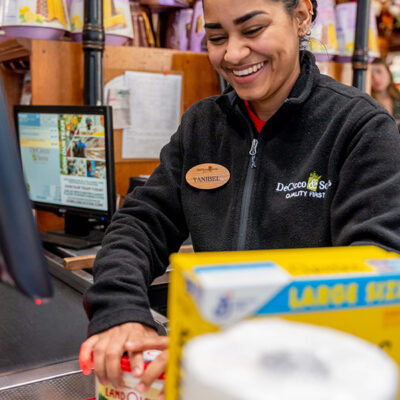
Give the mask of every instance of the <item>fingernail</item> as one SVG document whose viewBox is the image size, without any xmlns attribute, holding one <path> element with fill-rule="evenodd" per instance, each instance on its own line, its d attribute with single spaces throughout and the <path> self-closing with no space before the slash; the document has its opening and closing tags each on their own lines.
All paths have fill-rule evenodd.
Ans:
<svg viewBox="0 0 400 400">
<path fill-rule="evenodd" d="M 132 371 L 135 376 L 137 376 L 141 374 L 142 370 L 138 367 L 134 367 L 133 371 Z"/>
<path fill-rule="evenodd" d="M 140 382 L 137 386 L 137 388 L 136 389 L 140 392 L 138 393 L 144 394 L 147 390 L 146 385 L 142 382 Z"/>
<path fill-rule="evenodd" d="M 109 385 L 110 382 L 106 379 L 101 378 L 101 379 L 99 378 L 100 383 L 105 386 Z"/>
<path fill-rule="evenodd" d="M 91 373 L 91 369 L 84 367 L 86 368 L 82 368 L 82 373 L 85 375 L 90 375 Z"/>
<path fill-rule="evenodd" d="M 115 388 L 119 388 L 120 384 L 119 386 L 119 382 L 111 382 L 111 385 Z"/>
<path fill-rule="evenodd" d="M 129 341 L 125 343 L 126 347 L 135 347 L 135 342 Z"/>
</svg>

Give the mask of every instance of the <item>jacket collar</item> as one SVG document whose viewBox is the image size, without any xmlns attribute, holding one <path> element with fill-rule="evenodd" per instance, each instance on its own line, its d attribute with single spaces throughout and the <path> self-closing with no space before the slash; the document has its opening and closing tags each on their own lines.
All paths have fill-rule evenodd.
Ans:
<svg viewBox="0 0 400 400">
<path fill-rule="evenodd" d="M 287 104 L 299 105 L 305 102 L 309 97 L 318 78 L 320 73 L 318 68 L 316 65 L 314 55 L 308 51 L 304 50 L 300 52 L 300 57 L 301 69 L 300 74 L 295 83 L 290 93 L 288 99 L 284 102 Z M 227 107 L 231 109 L 236 105 L 243 102 L 231 86 L 228 86 L 225 90 L 216 100 L 225 110 Z"/>
</svg>

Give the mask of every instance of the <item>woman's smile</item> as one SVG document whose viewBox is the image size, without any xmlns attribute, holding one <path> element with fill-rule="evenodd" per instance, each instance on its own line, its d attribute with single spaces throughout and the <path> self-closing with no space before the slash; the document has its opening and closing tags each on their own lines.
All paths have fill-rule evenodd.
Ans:
<svg viewBox="0 0 400 400">
<path fill-rule="evenodd" d="M 246 84 L 251 83 L 260 76 L 265 69 L 267 62 L 263 61 L 258 63 L 244 66 L 240 67 L 235 67 L 227 68 L 228 73 L 232 75 L 233 80 L 238 84 Z"/>
</svg>

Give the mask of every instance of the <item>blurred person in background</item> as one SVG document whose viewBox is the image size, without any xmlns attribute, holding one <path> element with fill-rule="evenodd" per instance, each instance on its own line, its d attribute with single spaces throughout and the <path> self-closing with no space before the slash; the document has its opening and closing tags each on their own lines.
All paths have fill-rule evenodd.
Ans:
<svg viewBox="0 0 400 400">
<path fill-rule="evenodd" d="M 371 79 L 371 93 L 372 97 L 386 109 L 394 118 L 399 128 L 400 120 L 400 92 L 394 82 L 392 74 L 385 60 L 381 58 L 377 58 L 372 62 Z"/>
</svg>

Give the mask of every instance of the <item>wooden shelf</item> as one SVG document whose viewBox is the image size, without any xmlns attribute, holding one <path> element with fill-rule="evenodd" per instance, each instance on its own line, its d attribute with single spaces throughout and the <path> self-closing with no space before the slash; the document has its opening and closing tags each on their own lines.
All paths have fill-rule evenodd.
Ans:
<svg viewBox="0 0 400 400">
<path fill-rule="evenodd" d="M 7 61 L 13 61 L 19 59 L 23 59 L 31 55 L 31 40 L 22 38 L 14 38 L 0 43 L 0 63 Z"/>
<path fill-rule="evenodd" d="M 22 72 L 23 72 L 29 69 L 29 59 L 31 52 L 30 46 L 31 42 L 29 39 L 10 39 L 0 43 L 0 71 L 7 98 L 7 101 L 10 115 L 12 115 L 12 108 L 14 104 L 18 103 L 21 96 L 23 75 Z"/>
</svg>

